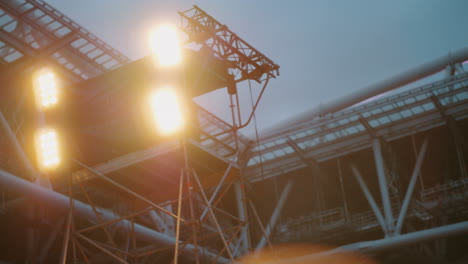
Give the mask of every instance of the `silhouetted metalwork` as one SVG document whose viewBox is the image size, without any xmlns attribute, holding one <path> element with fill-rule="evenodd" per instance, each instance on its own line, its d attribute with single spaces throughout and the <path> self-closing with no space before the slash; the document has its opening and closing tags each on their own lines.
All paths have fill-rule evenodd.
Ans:
<svg viewBox="0 0 468 264">
<path fill-rule="evenodd" d="M 197 6 L 195 4 L 192 9 L 179 13 L 181 17 L 181 28 L 187 34 L 190 41 L 204 45 L 201 49 L 210 54 L 212 53 L 216 56 L 225 60 L 229 67 L 234 70 L 233 74 L 236 82 L 249 79 L 252 79 L 260 82 L 262 76 L 267 75 L 273 78 L 279 75 L 279 66 L 252 46 L 228 29 L 228 26 L 222 24 Z"/>
<path fill-rule="evenodd" d="M 278 126 L 262 135 L 258 144 L 237 132 L 244 125 L 236 108 L 232 107 L 233 121 L 229 124 L 201 107 L 194 107 L 192 113 L 199 126 L 197 135 L 186 138 L 183 143 L 177 139 L 155 141 L 140 148 L 118 154 L 108 138 L 110 134 L 101 122 L 79 129 L 84 134 L 98 138 L 89 150 L 77 147 L 90 162 L 84 162 L 78 157 L 68 158 L 76 161 L 66 169 L 48 177 L 36 170 L 29 157 L 24 87 L 11 80 L 20 79 L 39 63 L 53 64 L 63 80 L 71 85 L 115 70 L 129 61 L 126 57 L 41 0 L 5 0 L 0 3 L 0 76 L 5 83 L 1 88 L 5 95 L 0 106 L 1 127 L 0 176 L 0 218 L 8 223 L 1 227 L 5 238 L 19 243 L 10 249 L 2 248 L 0 259 L 18 263 L 39 261 L 39 263 L 67 262 L 92 263 L 98 262 L 139 263 L 176 261 L 187 263 L 227 263 L 252 251 L 283 242 L 333 243 L 341 247 L 322 254 L 332 254 L 346 250 L 361 251 L 385 259 L 387 251 L 404 256 L 428 255 L 443 262 L 466 263 L 466 253 L 450 247 L 450 243 L 463 245 L 467 240 L 468 198 L 467 160 L 468 76 L 461 63 L 468 58 L 467 48 L 437 59 L 336 101 Z M 213 56 L 225 61 L 231 75 L 226 81 L 232 106 L 238 103 L 235 83 L 252 79 L 263 85 L 259 99 L 270 79 L 278 76 L 279 66 L 197 6 L 189 10 L 180 13 L 182 30 L 188 35 L 188 43 L 201 45 L 199 52 L 206 57 Z M 360 103 L 370 98 L 445 69 L 443 80 Z M 93 95 L 96 105 L 104 107 L 110 103 Z M 111 115 L 109 123 L 122 121 Z M 105 148 L 107 156 L 100 153 Z"/>
</svg>

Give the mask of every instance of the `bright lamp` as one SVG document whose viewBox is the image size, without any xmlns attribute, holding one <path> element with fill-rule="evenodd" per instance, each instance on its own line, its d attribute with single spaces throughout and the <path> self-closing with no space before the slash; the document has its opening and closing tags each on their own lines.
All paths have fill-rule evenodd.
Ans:
<svg viewBox="0 0 468 264">
<path fill-rule="evenodd" d="M 37 132 L 36 137 L 36 149 L 39 166 L 45 169 L 50 169 L 55 167 L 59 165 L 61 160 L 60 155 L 58 137 L 56 131 L 50 128 L 42 128 Z"/>
<path fill-rule="evenodd" d="M 58 101 L 58 82 L 55 73 L 49 69 L 43 68 L 35 73 L 33 83 L 34 92 L 37 106 L 41 110 L 50 108 L 56 105 Z"/>
<path fill-rule="evenodd" d="M 159 65 L 164 66 L 169 66 L 176 65 L 180 63 L 182 58 L 181 54 L 180 41 L 178 33 L 176 28 L 172 25 L 164 24 L 156 28 L 152 33 L 151 40 L 151 44 L 152 52 L 156 59 Z"/>
<path fill-rule="evenodd" d="M 150 106 L 152 111 L 153 117 L 157 126 L 158 131 L 164 134 L 174 133 L 182 127 L 184 122 L 179 102 L 176 93 L 172 89 L 168 88 L 160 89 L 153 92 L 150 96 Z"/>
</svg>

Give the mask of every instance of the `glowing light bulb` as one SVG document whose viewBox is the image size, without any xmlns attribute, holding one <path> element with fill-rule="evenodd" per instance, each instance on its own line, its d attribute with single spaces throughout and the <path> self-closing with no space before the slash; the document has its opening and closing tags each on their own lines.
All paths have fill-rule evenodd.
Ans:
<svg viewBox="0 0 468 264">
<path fill-rule="evenodd" d="M 168 88 L 163 89 L 159 89 L 153 92 L 150 96 L 150 105 L 152 112 L 154 118 L 158 129 L 161 133 L 166 134 L 174 133 L 182 127 L 184 122 L 182 114 L 176 93 L 172 90 Z"/>
<path fill-rule="evenodd" d="M 181 52 L 180 41 L 179 36 L 177 30 L 173 25 L 163 24 L 156 28 L 152 33 L 151 40 L 151 44 L 152 52 L 160 66 L 169 66 L 176 65 L 180 63 L 182 58 Z"/>
<path fill-rule="evenodd" d="M 57 79 L 54 72 L 46 68 L 44 68 L 35 73 L 35 77 L 33 81 L 34 92 L 37 106 L 41 110 L 53 107 L 58 103 L 58 84 Z"/>
<path fill-rule="evenodd" d="M 59 165 L 61 160 L 60 157 L 59 145 L 57 133 L 53 129 L 49 128 L 43 128 L 38 131 L 36 137 L 36 149 L 39 166 L 45 169 L 49 169 L 54 168 Z"/>
</svg>

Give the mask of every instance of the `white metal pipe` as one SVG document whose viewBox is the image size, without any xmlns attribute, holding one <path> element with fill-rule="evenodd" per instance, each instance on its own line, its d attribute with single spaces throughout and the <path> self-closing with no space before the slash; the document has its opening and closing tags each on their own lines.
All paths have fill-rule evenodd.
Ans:
<svg viewBox="0 0 468 264">
<path fill-rule="evenodd" d="M 287 133 L 287 131 L 293 131 L 296 127 L 321 115 L 336 112 L 373 97 L 384 93 L 429 76 L 440 71 L 444 70 L 447 65 L 452 65 L 458 63 L 462 63 L 468 60 L 468 47 L 448 54 L 430 61 L 408 70 L 382 81 L 355 91 L 348 95 L 332 101 L 324 105 L 317 107 L 298 115 L 294 118 L 291 118 L 284 122 L 266 129 L 260 133 L 262 139 L 268 138 L 280 134 Z"/>
<path fill-rule="evenodd" d="M 265 234 L 260 241 L 256 247 L 256 251 L 262 248 L 266 245 L 267 238 L 271 235 L 271 233 L 275 227 L 277 220 L 278 220 L 286 201 L 292 188 L 294 183 L 292 179 L 290 179 L 287 183 L 282 192 L 279 199 L 275 209 L 274 210 L 270 218 L 269 223 L 265 231 Z"/>
<path fill-rule="evenodd" d="M 309 263 L 319 263 L 322 257 L 327 261 L 326 257 L 335 254 L 346 253 L 352 251 L 356 251 L 366 253 L 376 252 L 394 249 L 419 243 L 454 236 L 461 235 L 468 232 L 468 221 L 458 223 L 410 233 L 377 240 L 360 242 L 346 245 L 331 250 L 283 260 L 284 263 L 292 264 Z M 263 262 L 263 264 L 273 264 L 277 262 L 277 260 Z"/>
<path fill-rule="evenodd" d="M 37 185 L 2 170 L 0 170 L 0 185 L 8 187 L 10 190 L 19 192 L 26 196 L 38 199 L 42 199 L 49 206 L 64 210 L 69 209 L 69 197 Z M 161 233 L 141 225 L 135 223 L 134 228 L 135 235 L 140 239 L 152 243 L 160 244 L 162 246 L 171 246 L 175 244 L 175 238 Z M 78 216 L 89 219 L 94 222 L 99 222 L 93 211 L 91 206 L 79 201 L 74 201 L 74 213 Z M 208 259 L 214 260 L 217 255 L 205 249 L 201 248 L 196 249 L 193 244 L 186 244 L 182 249 L 185 254 L 194 255 L 195 250 L 200 250 L 204 251 Z M 109 221 L 121 218 L 112 212 L 104 209 L 98 209 L 103 221 Z M 114 224 L 116 228 L 120 229 L 126 232 L 131 231 L 131 222 L 127 220 L 122 220 Z M 218 258 L 218 263 L 228 263 L 229 261 L 223 257 Z"/>
<path fill-rule="evenodd" d="M 427 137 L 421 147 L 412 175 L 408 188 L 406 192 L 404 200 L 402 205 L 397 223 L 395 230 L 395 234 L 400 234 L 404 219 L 412 196 L 418 175 L 420 175 L 420 169 L 427 150 L 427 146 L 428 142 Z"/>
<path fill-rule="evenodd" d="M 373 150 L 375 161 L 376 167 L 381 196 L 382 201 L 384 210 L 384 214 L 388 233 L 392 233 L 394 229 L 394 222 L 390 198 L 388 190 L 388 185 L 385 171 L 384 167 L 384 163 L 381 146 L 379 139 L 375 138 L 372 141 Z"/>
<path fill-rule="evenodd" d="M 354 165 L 351 165 L 351 168 L 354 175 L 370 206 L 375 215 L 377 220 L 382 228 L 382 229 L 386 235 L 388 234 L 387 227 L 383 216 L 378 206 L 363 179 L 360 172 L 359 171 Z"/>
<path fill-rule="evenodd" d="M 426 230 L 418 231 L 406 234 L 399 235 L 387 238 L 378 240 L 361 242 L 351 244 L 341 247 L 342 249 L 357 250 L 367 252 L 373 252 L 392 249 L 397 247 L 401 247 L 410 245 L 416 243 L 439 239 L 462 234 L 468 232 L 468 221 L 452 224 Z"/>
<path fill-rule="evenodd" d="M 241 183 L 239 182 L 235 182 L 234 184 L 234 188 L 236 200 L 239 219 L 242 221 L 246 221 L 246 217 L 245 212 L 246 212 L 244 196 Z M 240 244 L 241 254 L 248 252 L 249 246 L 249 242 L 247 232 L 247 227 L 246 225 L 240 228 L 242 228 L 240 235 L 241 245 Z"/>
</svg>

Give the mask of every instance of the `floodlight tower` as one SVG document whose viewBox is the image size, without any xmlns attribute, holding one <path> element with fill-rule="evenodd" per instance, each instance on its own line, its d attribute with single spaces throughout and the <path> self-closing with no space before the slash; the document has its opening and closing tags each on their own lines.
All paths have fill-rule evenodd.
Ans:
<svg viewBox="0 0 468 264">
<path fill-rule="evenodd" d="M 181 20 L 181 29 L 188 35 L 188 41 L 201 45 L 201 50 L 206 52 L 213 56 L 223 59 L 229 68 L 229 76 L 227 76 L 227 86 L 232 106 L 234 101 L 234 96 L 237 106 L 231 107 L 233 111 L 233 126 L 232 131 L 236 131 L 247 126 L 250 122 L 260 101 L 270 79 L 279 76 L 279 65 L 278 65 L 230 30 L 226 25 L 223 25 L 196 5 L 191 9 L 179 13 Z M 250 114 L 246 121 L 242 124 L 242 119 L 240 113 L 239 97 L 237 91 L 237 83 L 248 80 L 249 81 L 253 80 L 263 86 L 257 98 Z M 231 131 L 220 132 L 226 133 Z M 237 111 L 233 110 L 237 107 Z"/>
<path fill-rule="evenodd" d="M 181 28 L 188 36 L 188 43 L 195 42 L 202 45 L 201 51 L 186 50 L 182 52 L 181 39 L 175 27 L 166 24 L 157 28 L 151 37 L 154 59 L 150 58 L 111 73 L 103 78 L 83 83 L 84 87 L 120 87 L 122 97 L 128 96 L 130 89 L 122 89 L 129 85 L 138 86 L 138 94 L 130 98 L 113 97 L 128 107 L 139 107 L 152 114 L 152 118 L 135 118 L 136 114 L 128 114 L 132 119 L 132 128 L 149 121 L 153 129 L 129 130 L 151 140 L 179 139 L 180 144 L 175 140 L 170 140 L 178 147 L 174 152 L 177 167 L 180 171 L 178 198 L 175 190 L 166 202 L 175 208 L 169 210 L 105 175 L 96 168 L 75 159 L 70 159 L 87 174 L 76 174 L 76 183 L 70 180 L 69 208 L 75 208 L 74 204 L 80 205 L 79 194 L 73 197 L 72 188 L 85 175 L 100 178 L 149 208 L 129 214 L 126 210 L 119 216 L 110 213 L 105 216 L 92 208 L 104 203 L 95 204 L 88 198 L 89 192 L 80 184 L 80 190 L 91 206 L 69 210 L 61 258 L 62 263 L 67 263 L 67 250 L 75 248 L 76 239 L 84 241 L 122 263 L 129 263 L 165 250 L 174 250 L 174 264 L 182 251 L 196 263 L 205 261 L 227 263 L 249 250 L 247 205 L 242 182 L 238 175 L 240 162 L 238 156 L 246 142 L 236 131 L 248 125 L 270 79 L 278 76 L 278 66 L 196 6 L 195 8 L 180 14 L 183 19 Z M 192 105 L 191 98 L 227 86 L 232 116 L 232 126 L 218 119 L 213 127 L 213 115 L 207 116 L 203 109 L 197 107 L 189 109 Z M 256 81 L 262 88 L 251 114 L 246 121 L 242 122 L 237 84 L 243 81 Z M 171 217 L 176 223 L 175 238 L 171 228 L 170 237 L 138 224 L 146 223 L 144 218 L 134 220 L 136 216 L 143 216 L 151 210 Z M 209 158 L 216 157 L 216 175 L 212 177 L 198 165 L 192 153 L 199 150 Z M 48 151 L 48 146 L 57 147 L 56 143 L 47 143 L 57 137 L 59 133 L 49 133 L 41 139 L 47 142 L 38 145 L 39 150 L 46 149 L 48 163 L 56 162 L 57 151 Z M 235 216 L 233 207 L 218 203 L 227 192 L 238 197 L 239 216 Z M 74 211 L 78 214 L 92 215 L 95 225 L 82 227 L 79 221 L 79 228 L 75 232 Z M 107 242 L 96 244 L 80 232 L 98 233 L 101 227 L 107 238 Z M 224 146 L 223 152 L 213 152 L 201 144 L 208 139 Z M 116 221 L 124 232 L 113 238 L 106 228 Z M 126 231 L 132 235 L 133 250 L 121 251 L 119 242 L 131 243 L 125 236 Z M 157 248 L 158 243 L 139 248 L 136 242 L 136 234 L 141 234 L 140 242 L 161 242 L 165 247 Z M 46 99 L 52 92 L 41 92 L 37 93 Z M 90 109 L 90 117 L 100 107 Z M 88 102 L 78 101 L 84 105 L 88 106 Z M 121 124 L 128 124 L 124 117 Z M 203 40 L 195 35 L 204 35 Z M 231 186 L 238 188 L 233 193 Z M 51 77 L 46 75 L 44 83 Z M 124 159 L 117 158 L 118 164 Z M 189 126 L 195 126 L 193 132 Z M 115 126 L 125 130 L 124 126 Z M 219 37 L 216 32 L 223 32 Z M 111 134 L 115 129 L 108 129 Z M 149 237 L 148 232 L 154 235 Z M 226 172 L 218 174 L 221 170 Z"/>
<path fill-rule="evenodd" d="M 155 69 L 168 77 L 157 83 L 149 83 L 153 90 L 149 98 L 150 107 L 157 127 L 156 128 L 161 134 L 170 134 L 175 133 L 182 129 L 184 122 L 180 104 L 180 100 L 176 91 L 179 90 L 180 82 L 179 78 L 181 70 L 180 64 L 182 59 L 181 43 L 177 29 L 173 26 L 165 24 L 157 27 L 151 35 L 151 46 Z"/>
<path fill-rule="evenodd" d="M 244 165 L 240 163 L 248 161 L 244 156 L 250 152 L 249 147 L 246 149 L 239 149 L 239 145 L 238 130 L 247 126 L 251 122 L 260 101 L 265 91 L 270 79 L 279 76 L 279 65 L 278 65 L 230 30 L 227 26 L 222 24 L 196 5 L 191 9 L 179 13 L 181 21 L 181 29 L 188 35 L 188 42 L 198 44 L 202 52 L 224 60 L 228 68 L 228 74 L 226 77 L 226 84 L 230 103 L 229 107 L 231 112 L 232 122 L 231 128 L 211 136 L 216 137 L 230 132 L 234 137 L 236 149 L 235 152 L 238 165 L 242 168 Z M 241 115 L 241 104 L 238 93 L 237 84 L 243 81 L 248 81 L 250 88 L 252 80 L 260 85 L 261 89 L 256 99 L 252 99 L 252 108 L 245 122 Z M 241 173 L 240 179 L 235 185 L 235 191 L 239 216 L 244 223 L 248 222 L 247 198 L 244 187 L 244 181 Z M 240 236 L 244 253 L 251 249 L 249 235 L 246 225 L 241 228 Z"/>
<path fill-rule="evenodd" d="M 182 203 L 185 191 L 188 199 L 189 212 L 190 218 L 188 222 L 192 231 L 191 239 L 195 248 L 194 253 L 194 259 L 196 264 L 200 263 L 198 244 L 198 235 L 200 222 L 199 218 L 195 214 L 195 210 L 194 203 L 196 199 L 195 193 L 196 191 L 207 206 L 207 211 L 211 219 L 215 224 L 217 232 L 224 245 L 224 248 L 232 261 L 234 258 L 229 243 L 225 238 L 221 227 L 214 213 L 204 189 L 196 172 L 189 164 L 187 149 L 186 126 L 184 126 L 184 118 L 182 113 L 188 114 L 187 104 L 183 110 L 177 97 L 176 90 L 187 90 L 178 86 L 186 86 L 185 76 L 183 70 L 179 65 L 183 60 L 180 45 L 180 39 L 176 30 L 172 27 L 168 25 L 162 25 L 155 30 L 152 40 L 153 53 L 156 60 L 156 67 L 159 71 L 163 71 L 166 77 L 162 81 L 158 81 L 155 85 L 159 86 L 151 96 L 151 108 L 159 131 L 164 134 L 177 133 L 179 134 L 183 152 L 184 166 L 181 170 L 179 188 L 176 231 L 174 254 L 174 263 L 178 263 L 179 246 L 182 212 Z"/>
<path fill-rule="evenodd" d="M 41 66 L 32 74 L 32 84 L 38 117 L 38 128 L 35 134 L 35 144 L 37 160 L 37 165 L 41 172 L 48 172 L 57 167 L 61 163 L 59 137 L 54 126 L 53 121 L 48 119 L 48 114 L 52 111 L 57 111 L 57 106 L 60 96 L 60 84 L 57 74 L 49 67 L 45 66 Z"/>
</svg>

